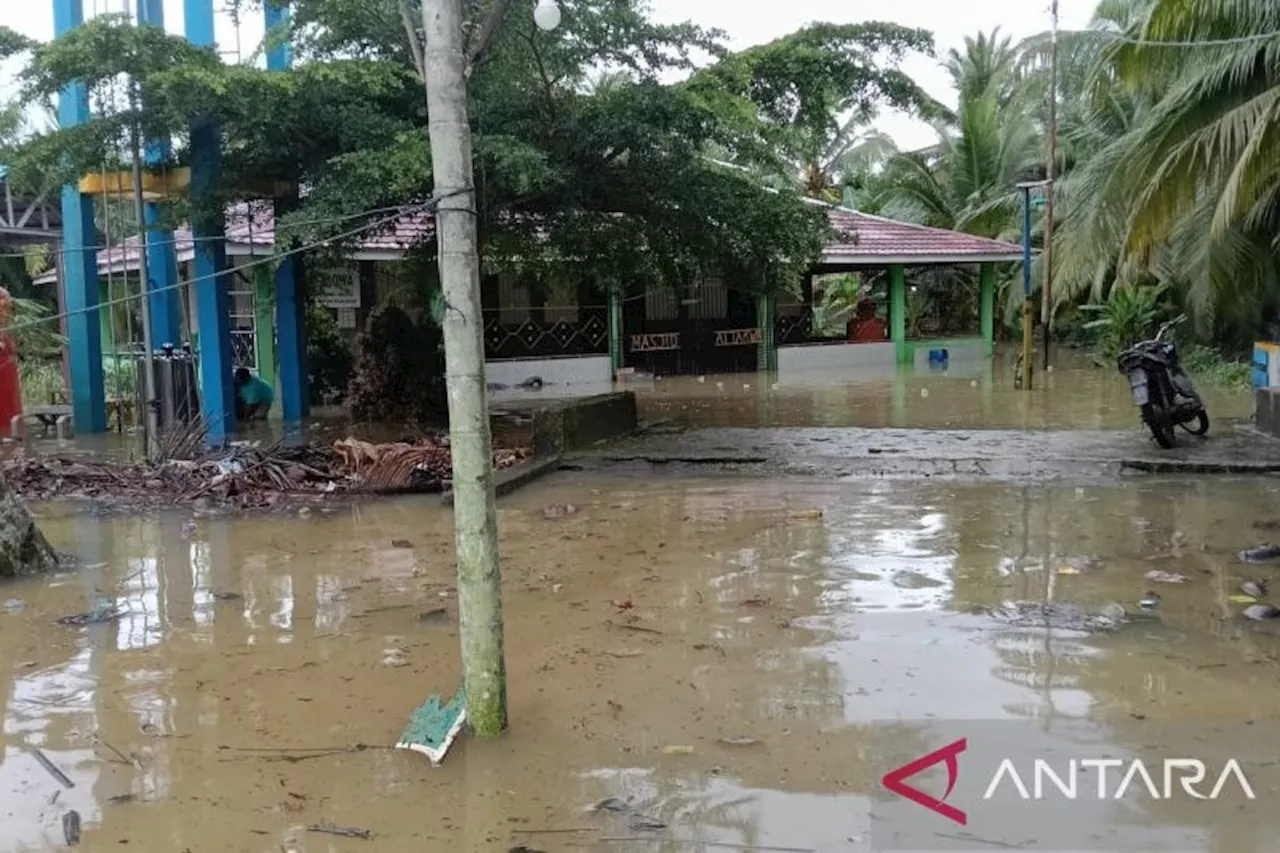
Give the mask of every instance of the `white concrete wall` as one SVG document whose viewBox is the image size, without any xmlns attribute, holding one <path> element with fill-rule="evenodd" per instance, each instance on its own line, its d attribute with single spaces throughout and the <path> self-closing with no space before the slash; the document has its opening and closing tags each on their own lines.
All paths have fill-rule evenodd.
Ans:
<svg viewBox="0 0 1280 853">
<path fill-rule="evenodd" d="M 778 373 L 822 369 L 894 366 L 896 358 L 896 347 L 892 342 L 872 343 L 847 343 L 842 342 L 829 344 L 787 345 L 777 347 Z"/>
<path fill-rule="evenodd" d="M 554 358 L 490 360 L 486 362 L 486 379 L 487 383 L 514 386 L 532 377 L 540 377 L 545 385 L 598 385 L 602 383 L 611 384 L 613 379 L 611 361 L 609 355 L 587 355 Z"/>
</svg>

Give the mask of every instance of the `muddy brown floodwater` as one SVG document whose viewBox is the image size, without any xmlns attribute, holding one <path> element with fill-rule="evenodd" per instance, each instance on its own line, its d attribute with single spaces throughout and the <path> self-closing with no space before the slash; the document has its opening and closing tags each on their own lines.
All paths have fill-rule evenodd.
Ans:
<svg viewBox="0 0 1280 853">
<path fill-rule="evenodd" d="M 195 519 L 179 514 L 109 521 L 64 506 L 40 508 L 49 538 L 85 562 L 80 572 L 0 588 L 0 678 L 4 720 L 0 774 L 0 850 L 62 848 L 61 816 L 73 808 L 83 817 L 84 851 L 505 851 L 523 844 L 534 850 L 686 851 L 699 848 L 668 841 L 610 842 L 602 838 L 643 836 L 620 817 L 587 812 L 590 804 L 616 796 L 669 825 L 665 837 L 831 851 L 869 850 L 868 810 L 877 780 L 867 748 L 873 721 L 931 717 L 983 720 L 1088 718 L 1108 724 L 1117 749 L 1158 720 L 1272 718 L 1280 711 L 1276 636 L 1239 621 L 1230 595 L 1242 580 L 1270 571 L 1237 563 L 1234 553 L 1264 536 L 1252 525 L 1280 516 L 1275 480 L 1160 480 L 1091 487 L 869 482 L 824 485 L 791 480 L 644 479 L 559 474 L 501 502 L 512 727 L 498 742 L 461 738 L 438 770 L 419 755 L 378 748 L 334 754 L 280 752 L 394 743 L 412 709 L 434 691 L 452 692 L 459 678 L 450 514 L 434 500 L 400 498 L 300 519 Z M 982 612 L 1005 601 L 1119 602 L 1133 609 L 1152 569 L 1183 573 L 1190 582 L 1166 588 L 1158 619 L 1101 637 L 1007 626 Z M 1166 805 L 1112 819 L 1156 833 L 1164 850 L 1270 853 L 1277 828 L 1239 820 L 1196 821 Z M 114 624 L 63 628 L 54 619 L 108 604 L 127 612 Z M 321 822 L 369 828 L 371 841 L 306 833 Z M 38 746 L 75 784 L 64 790 L 28 751 Z M 547 519 L 549 504 L 573 504 L 577 511 Z"/>
<path fill-rule="evenodd" d="M 1098 367 L 1081 351 L 1063 350 L 1056 354 L 1053 373 L 1036 373 L 1030 393 L 1014 388 L 1010 352 L 988 363 L 955 363 L 946 371 L 901 369 L 817 370 L 779 373 L 772 381 L 760 382 L 755 375 L 662 378 L 629 385 L 637 391 L 643 418 L 666 419 L 692 426 L 748 427 L 843 426 L 908 428 L 1105 429 L 1134 427 L 1140 424 L 1125 380 L 1117 371 Z M 1213 420 L 1242 418 L 1251 415 L 1251 395 L 1197 382 Z"/>
</svg>

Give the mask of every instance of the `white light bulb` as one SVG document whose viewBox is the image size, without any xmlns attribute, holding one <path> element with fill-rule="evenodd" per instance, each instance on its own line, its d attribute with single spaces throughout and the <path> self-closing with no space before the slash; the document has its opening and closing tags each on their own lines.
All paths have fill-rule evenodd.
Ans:
<svg viewBox="0 0 1280 853">
<path fill-rule="evenodd" d="M 561 12 L 556 0 L 539 0 L 534 10 L 534 19 L 537 26 L 544 31 L 552 31 L 558 26 L 561 20 Z"/>
</svg>

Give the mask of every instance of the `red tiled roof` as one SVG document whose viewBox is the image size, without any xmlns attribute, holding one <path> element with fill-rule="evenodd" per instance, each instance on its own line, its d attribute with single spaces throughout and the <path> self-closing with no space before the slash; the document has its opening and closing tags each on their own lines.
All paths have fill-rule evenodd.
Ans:
<svg viewBox="0 0 1280 853">
<path fill-rule="evenodd" d="M 836 241 L 828 245 L 823 256 L 823 263 L 883 263 L 891 261 L 905 263 L 947 263 L 1007 260 L 1022 260 L 1022 246 L 983 237 L 884 218 L 839 207 L 829 209 L 828 217 L 837 234 Z"/>
<path fill-rule="evenodd" d="M 951 263 L 1022 260 L 1022 248 L 1018 245 L 962 233 L 888 219 L 839 207 L 829 207 L 827 216 L 838 236 L 825 250 L 821 262 L 827 265 L 848 265 L 896 263 Z M 243 249 L 238 254 L 256 253 L 259 248 L 275 246 L 275 212 L 268 201 L 234 205 L 227 210 L 226 237 L 229 244 Z M 406 214 L 382 227 L 368 231 L 358 243 L 358 252 L 401 253 L 435 236 L 432 213 L 417 211 Z M 98 253 L 99 274 L 135 269 L 138 265 L 138 240 L 132 237 L 122 244 Z M 188 228 L 174 230 L 175 250 L 180 261 L 190 260 L 193 253 L 193 238 Z M 56 280 L 56 273 L 50 272 L 36 279 L 39 284 Z M 352 227 L 358 227 L 359 220 L 352 218 Z"/>
</svg>

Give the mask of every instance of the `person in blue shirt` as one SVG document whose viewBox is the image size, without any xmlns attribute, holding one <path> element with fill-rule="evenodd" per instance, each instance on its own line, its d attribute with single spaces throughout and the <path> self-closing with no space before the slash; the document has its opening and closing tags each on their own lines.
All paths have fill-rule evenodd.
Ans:
<svg viewBox="0 0 1280 853">
<path fill-rule="evenodd" d="M 244 421 L 259 419 L 265 419 L 274 399 L 274 391 L 271 385 L 259 377 L 253 376 L 247 368 L 238 368 L 235 373 L 235 381 L 237 393 L 236 402 L 236 410 L 237 420 Z"/>
</svg>

